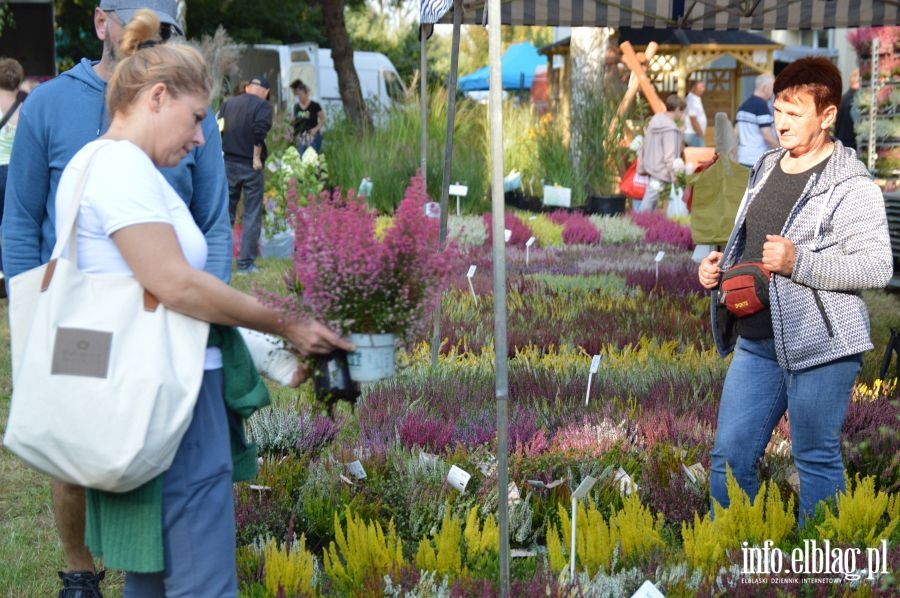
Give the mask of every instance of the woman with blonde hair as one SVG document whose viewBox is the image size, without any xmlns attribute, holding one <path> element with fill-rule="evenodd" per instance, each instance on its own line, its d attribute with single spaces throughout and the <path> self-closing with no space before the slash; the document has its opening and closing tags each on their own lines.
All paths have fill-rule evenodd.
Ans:
<svg viewBox="0 0 900 598">
<path fill-rule="evenodd" d="M 277 312 L 202 271 L 207 253 L 206 242 L 186 206 L 157 169 L 175 165 L 204 140 L 200 124 L 206 116 L 211 83 L 205 61 L 197 50 L 185 44 L 156 45 L 160 22 L 153 12 L 142 9 L 123 28 L 118 48 L 122 57 L 107 85 L 107 109 L 112 119 L 108 132 L 79 151 L 65 168 L 57 193 L 57 226 L 66 221 L 65 214 L 81 172 L 88 169 L 77 220 L 78 267 L 84 272 L 133 276 L 168 308 L 214 324 L 247 327 L 284 336 L 301 354 L 328 353 L 337 348 L 352 350 L 352 346 L 317 321 L 283 321 Z M 87 542 L 93 554 L 102 556 L 107 566 L 127 570 L 124 596 L 237 596 L 232 479 L 255 473 L 255 459 L 239 451 L 241 421 L 227 408 L 238 389 L 251 398 L 260 385 L 237 389 L 227 327 L 213 327 L 223 339 L 208 346 L 203 381 L 191 424 L 167 473 L 130 493 L 114 494 L 91 490 L 88 494 Z"/>
</svg>

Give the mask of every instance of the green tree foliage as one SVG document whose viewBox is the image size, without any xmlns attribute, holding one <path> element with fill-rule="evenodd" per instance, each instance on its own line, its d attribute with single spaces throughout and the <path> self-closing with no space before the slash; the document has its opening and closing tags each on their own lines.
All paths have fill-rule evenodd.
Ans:
<svg viewBox="0 0 900 598">
<path fill-rule="evenodd" d="M 55 0 L 56 40 L 57 68 L 61 72 L 71 67 L 83 57 L 94 59 L 99 59 L 102 51 L 102 43 L 97 38 L 93 24 L 93 16 L 95 8 L 99 5 L 99 0 Z"/>
<path fill-rule="evenodd" d="M 194 38 L 214 33 L 220 24 L 237 43 L 282 43 L 315 42 L 323 45 L 326 40 L 319 3 L 299 0 L 189 0 L 187 8 L 187 25 L 189 37 Z"/>
</svg>

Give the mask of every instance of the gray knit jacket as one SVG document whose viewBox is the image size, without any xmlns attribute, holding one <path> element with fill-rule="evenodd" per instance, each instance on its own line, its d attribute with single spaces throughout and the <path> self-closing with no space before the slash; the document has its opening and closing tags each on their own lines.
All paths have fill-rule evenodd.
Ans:
<svg viewBox="0 0 900 598">
<path fill-rule="evenodd" d="M 780 234 L 793 242 L 796 248 L 796 262 L 791 276 L 772 275 L 769 286 L 775 346 L 779 365 L 788 370 L 800 370 L 872 349 L 867 309 L 860 294 L 860 290 L 883 288 L 892 277 L 892 255 L 883 194 L 854 152 L 835 140 L 835 149 L 821 175 L 812 177 L 792 209 Z M 750 173 L 749 182 L 720 265 L 723 272 L 740 261 L 746 242 L 744 222 L 749 207 L 786 150 L 778 148 L 764 154 Z M 736 341 L 732 316 L 719 303 L 719 293 L 712 293 L 712 324 L 717 347 L 722 357 L 731 352 Z"/>
</svg>

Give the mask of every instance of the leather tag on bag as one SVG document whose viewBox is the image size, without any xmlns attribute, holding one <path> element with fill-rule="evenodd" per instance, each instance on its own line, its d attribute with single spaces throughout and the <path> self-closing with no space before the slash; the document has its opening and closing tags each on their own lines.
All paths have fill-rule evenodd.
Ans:
<svg viewBox="0 0 900 598">
<path fill-rule="evenodd" d="M 56 332 L 51 365 L 51 375 L 70 375 L 103 378 L 107 378 L 111 351 L 112 333 L 101 331 L 84 329 L 59 327 Z"/>
</svg>

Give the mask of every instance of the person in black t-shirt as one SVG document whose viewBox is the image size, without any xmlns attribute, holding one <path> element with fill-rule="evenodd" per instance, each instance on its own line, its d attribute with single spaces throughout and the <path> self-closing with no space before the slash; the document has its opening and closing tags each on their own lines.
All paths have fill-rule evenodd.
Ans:
<svg viewBox="0 0 900 598">
<path fill-rule="evenodd" d="M 326 120 L 326 115 L 321 105 L 310 98 L 308 88 L 301 80 L 297 79 L 290 84 L 297 100 L 292 109 L 292 123 L 295 144 L 301 156 L 308 147 L 313 147 L 317 152 L 321 152 L 322 138 L 322 133 Z"/>
</svg>

